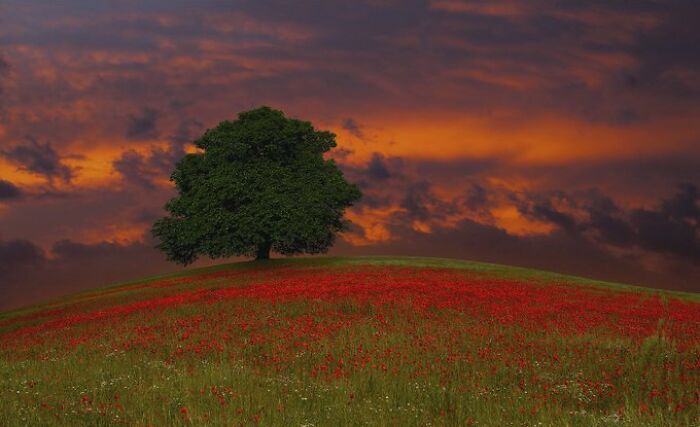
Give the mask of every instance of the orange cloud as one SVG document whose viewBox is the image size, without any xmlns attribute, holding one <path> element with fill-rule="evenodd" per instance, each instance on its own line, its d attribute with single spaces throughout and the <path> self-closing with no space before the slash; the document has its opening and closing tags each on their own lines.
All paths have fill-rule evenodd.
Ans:
<svg viewBox="0 0 700 427">
<path fill-rule="evenodd" d="M 518 114 L 504 110 L 486 115 L 447 113 L 388 112 L 367 117 L 357 116 L 359 122 L 366 123 L 374 129 L 376 143 L 370 145 L 356 141 L 346 130 L 334 128 L 341 142 L 352 148 L 358 161 L 365 161 L 377 150 L 389 155 L 420 159 L 451 160 L 458 158 L 497 158 L 518 164 L 562 164 L 587 160 L 617 159 L 647 157 L 662 153 L 666 154 L 694 152 L 700 155 L 700 147 L 692 142 L 698 140 L 698 132 L 691 116 L 665 117 L 628 127 L 602 123 L 594 123 L 555 114 L 533 114 L 526 118 Z"/>
<path fill-rule="evenodd" d="M 492 210 L 491 213 L 495 219 L 494 224 L 512 235 L 519 236 L 528 236 L 548 234 L 555 230 L 557 227 L 550 223 L 535 221 L 527 218 L 522 215 L 515 206 L 510 205 L 500 207 Z"/>
<path fill-rule="evenodd" d="M 341 238 L 356 246 L 364 246 L 388 241 L 393 238 L 388 228 L 390 216 L 396 212 L 400 212 L 404 209 L 396 206 L 380 209 L 373 209 L 365 207 L 358 212 L 358 208 L 347 211 L 346 216 L 351 222 L 362 229 L 362 233 L 352 232 L 343 234 Z"/>
<path fill-rule="evenodd" d="M 123 221 L 125 222 L 108 224 L 101 224 L 99 227 L 80 230 L 79 234 L 72 237 L 73 241 L 78 241 L 87 244 L 96 244 L 104 242 L 116 243 L 124 245 L 143 241 L 144 234 L 150 229 L 150 226 L 144 224 L 140 225 L 136 225 L 127 220 Z"/>
</svg>

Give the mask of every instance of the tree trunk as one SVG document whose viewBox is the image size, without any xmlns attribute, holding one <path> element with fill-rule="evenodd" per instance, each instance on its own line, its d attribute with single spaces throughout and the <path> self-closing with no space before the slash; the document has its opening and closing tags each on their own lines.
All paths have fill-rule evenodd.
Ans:
<svg viewBox="0 0 700 427">
<path fill-rule="evenodd" d="M 258 247 L 257 253 L 256 260 L 269 260 L 270 258 L 271 242 L 263 242 L 265 243 L 261 243 Z"/>
</svg>

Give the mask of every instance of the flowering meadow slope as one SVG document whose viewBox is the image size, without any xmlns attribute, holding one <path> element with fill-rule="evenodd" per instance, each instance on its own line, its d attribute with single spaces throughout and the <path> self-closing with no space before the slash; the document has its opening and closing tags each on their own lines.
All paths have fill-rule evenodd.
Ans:
<svg viewBox="0 0 700 427">
<path fill-rule="evenodd" d="M 541 272 L 458 261 L 403 258 L 317 258 L 233 264 L 82 293 L 58 302 L 0 315 L 0 426 L 53 425 L 235 425 L 330 426 L 346 425 L 579 426 L 700 426 L 700 297 L 691 295 L 609 285 Z"/>
</svg>

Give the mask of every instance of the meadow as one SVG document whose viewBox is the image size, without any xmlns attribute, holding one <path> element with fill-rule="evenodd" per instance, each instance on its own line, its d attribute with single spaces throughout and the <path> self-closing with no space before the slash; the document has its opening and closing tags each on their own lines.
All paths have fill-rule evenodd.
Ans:
<svg viewBox="0 0 700 427">
<path fill-rule="evenodd" d="M 230 264 L 83 292 L 61 300 L 0 315 L 0 426 L 52 425 L 207 426 L 269 425 L 290 426 L 700 426 L 700 296 L 645 289 L 510 267 L 451 260 L 379 257 L 375 258 L 311 258 Z"/>
</svg>

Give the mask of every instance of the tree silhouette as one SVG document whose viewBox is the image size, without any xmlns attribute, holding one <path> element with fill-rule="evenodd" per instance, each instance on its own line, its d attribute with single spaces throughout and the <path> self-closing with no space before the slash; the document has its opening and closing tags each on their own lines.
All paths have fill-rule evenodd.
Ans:
<svg viewBox="0 0 700 427">
<path fill-rule="evenodd" d="M 179 195 L 168 202 L 165 208 L 171 214 L 156 221 L 151 232 L 160 242 L 157 247 L 165 252 L 169 260 L 185 265 L 192 263 L 201 255 L 217 258 L 246 255 L 268 260 L 271 251 L 286 255 L 305 253 L 314 254 L 326 252 L 335 240 L 336 234 L 347 228 L 347 221 L 343 220 L 344 210 L 362 197 L 357 185 L 348 183 L 333 159 L 324 159 L 323 154 L 336 146 L 335 134 L 325 131 L 316 131 L 311 123 L 288 118 L 280 111 L 263 107 L 240 113 L 236 121 L 224 121 L 194 142 L 199 152 L 185 155 L 177 164 L 172 176 Z"/>
</svg>

